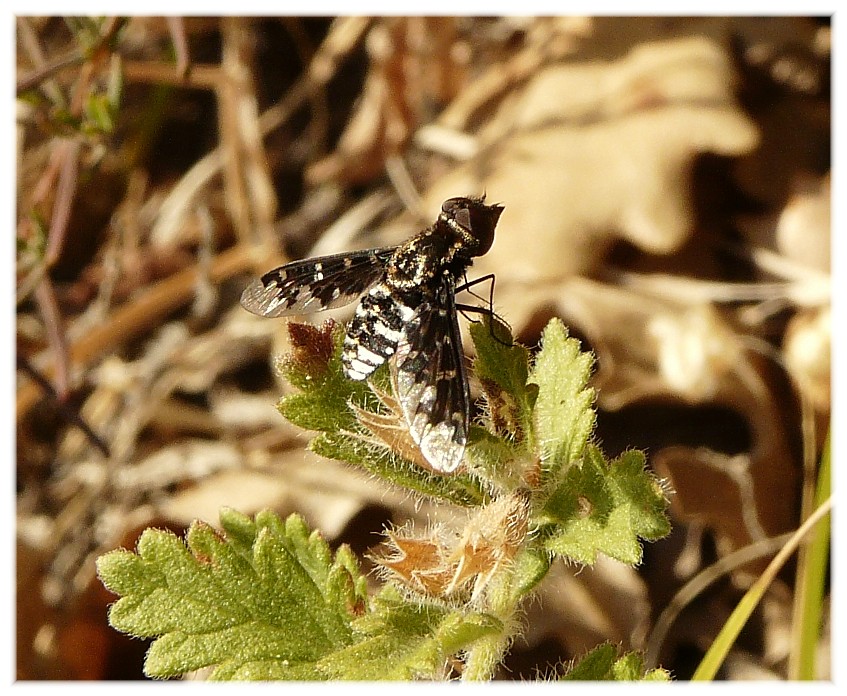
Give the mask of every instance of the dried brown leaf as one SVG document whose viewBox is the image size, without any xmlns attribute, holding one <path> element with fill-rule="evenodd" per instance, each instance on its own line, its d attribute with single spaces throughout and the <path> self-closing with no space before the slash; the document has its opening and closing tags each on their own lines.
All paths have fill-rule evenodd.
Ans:
<svg viewBox="0 0 847 696">
<path fill-rule="evenodd" d="M 619 236 L 652 253 L 667 253 L 679 247 L 693 231 L 689 174 L 694 158 L 705 151 L 733 157 L 750 151 L 757 143 L 757 130 L 736 104 L 732 92 L 733 75 L 728 57 L 712 42 L 702 38 L 643 44 L 618 61 L 558 65 L 545 68 L 527 86 L 516 105 L 504 105 L 495 119 L 503 122 L 497 141 L 487 142 L 487 150 L 432 186 L 425 195 L 426 210 L 433 210 L 447 196 L 459 191 L 486 191 L 490 199 L 507 203 L 494 247 L 478 264 L 480 271 L 496 271 L 500 279 L 540 280 L 557 279 L 594 268 L 610 244 Z"/>
</svg>

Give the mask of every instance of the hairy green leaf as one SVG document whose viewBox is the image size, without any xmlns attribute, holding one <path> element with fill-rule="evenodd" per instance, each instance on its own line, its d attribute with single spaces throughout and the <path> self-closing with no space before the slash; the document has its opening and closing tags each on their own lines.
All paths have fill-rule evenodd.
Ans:
<svg viewBox="0 0 847 696">
<path fill-rule="evenodd" d="M 594 391 L 587 385 L 593 363 L 592 353 L 580 352 L 580 341 L 568 337 L 567 329 L 559 319 L 551 319 L 542 335 L 541 347 L 529 378 L 530 382 L 538 385 L 538 396 L 535 404 L 534 417 L 536 439 L 544 470 L 548 480 L 556 481 L 560 471 L 566 471 L 569 466 L 580 459 L 595 426 L 595 414 L 593 409 Z"/>
<path fill-rule="evenodd" d="M 222 513 L 223 526 L 234 539 L 224 539 L 208 525 L 195 522 L 188 531 L 185 543 L 171 533 L 147 529 L 139 540 L 137 554 L 121 549 L 98 558 L 98 571 L 105 586 L 122 596 L 111 608 L 109 618 L 113 627 L 135 636 L 156 638 L 145 661 L 145 672 L 152 677 L 172 677 L 201 667 L 216 666 L 212 679 L 237 674 L 242 678 L 295 668 L 297 678 L 324 678 L 324 674 L 314 665 L 321 657 L 353 643 L 352 620 L 365 609 L 365 583 L 349 553 L 340 551 L 334 557 L 318 533 L 309 533 L 302 519 L 294 514 L 284 522 L 271 513 L 260 513 L 254 523 L 232 511 Z"/>
<path fill-rule="evenodd" d="M 532 422 L 532 411 L 538 392 L 537 385 L 528 383 L 529 371 L 529 350 L 523 346 L 513 343 L 512 338 L 505 327 L 487 317 L 481 322 L 470 325 L 470 332 L 477 354 L 474 363 L 475 374 L 482 384 L 490 410 L 489 417 L 496 432 L 505 432 L 517 440 L 521 440 L 528 435 Z"/>
<path fill-rule="evenodd" d="M 446 659 L 451 655 L 466 648 L 481 637 L 502 631 L 502 622 L 483 613 L 454 610 L 426 604 L 404 602 L 390 586 L 374 601 L 374 611 L 356 621 L 353 628 L 363 637 L 356 644 L 336 652 L 321 661 L 321 667 L 339 679 L 368 680 L 434 679 L 441 677 Z"/>
<path fill-rule="evenodd" d="M 405 460 L 380 441 L 358 421 L 351 403 L 374 414 L 382 408 L 377 397 L 366 383 L 349 380 L 344 376 L 341 363 L 341 350 L 344 334 L 343 327 L 326 324 L 321 329 L 293 323 L 288 326 L 292 337 L 293 351 L 282 363 L 284 376 L 301 392 L 283 398 L 278 406 L 281 414 L 293 423 L 307 429 L 320 431 L 310 444 L 310 449 L 321 456 L 358 465 L 393 484 L 410 489 L 422 494 L 465 506 L 480 504 L 488 499 L 479 480 L 467 473 L 446 477 L 433 474 Z M 372 381 L 382 390 L 388 389 L 387 369 L 383 367 L 374 374 Z"/>
<path fill-rule="evenodd" d="M 670 681 L 670 675 L 663 669 L 645 670 L 643 660 L 639 654 L 631 652 L 620 655 L 617 647 L 607 643 L 595 648 L 569 669 L 561 679 L 567 681 Z"/>
<path fill-rule="evenodd" d="M 343 326 L 327 324 L 321 329 L 291 322 L 289 326 L 293 347 L 292 354 L 284 358 L 281 363 L 282 373 L 291 384 L 300 389 L 299 393 L 283 397 L 278 405 L 278 409 L 285 418 L 304 429 L 328 432 L 349 431 L 357 428 L 356 416 L 348 404 L 355 403 L 363 407 L 376 408 L 376 399 L 366 384 L 348 379 L 343 374 L 341 359 L 341 350 L 344 334 Z"/>
<path fill-rule="evenodd" d="M 468 474 L 457 474 L 449 476 L 440 476 L 429 472 L 409 462 L 394 454 L 385 446 L 368 442 L 362 437 L 350 434 L 334 433 L 320 433 L 310 444 L 310 449 L 321 456 L 359 465 L 387 481 L 399 486 L 408 488 L 425 495 L 447 501 L 465 507 L 482 504 L 488 497 L 478 479 Z"/>
<path fill-rule="evenodd" d="M 547 574 L 550 568 L 552 556 L 546 549 L 540 547 L 536 544 L 529 544 L 516 557 L 513 568 L 514 571 L 511 594 L 517 600 L 527 596 L 532 590 Z"/>
<path fill-rule="evenodd" d="M 546 549 L 555 553 L 586 564 L 594 563 L 598 551 L 628 564 L 640 563 L 642 551 L 639 539 L 654 540 L 666 535 L 670 528 L 666 515 L 667 501 L 663 490 L 656 478 L 645 469 L 644 455 L 639 451 L 627 451 L 611 462 L 606 461 L 598 447 L 590 445 L 580 466 L 573 466 L 567 471 L 561 484 L 548 499 L 540 520 L 549 525 L 544 529 Z"/>
<path fill-rule="evenodd" d="M 470 331 L 476 350 L 474 370 L 480 382 L 484 399 L 483 416 L 487 429 L 472 425 L 467 456 L 475 471 L 501 489 L 512 490 L 523 484 L 524 467 L 515 463 L 531 461 L 534 443 L 533 422 L 533 409 L 538 391 L 537 385 L 527 383 L 529 372 L 529 351 L 524 347 L 514 343 L 507 327 L 488 317 L 481 322 L 472 324 Z"/>
<path fill-rule="evenodd" d="M 137 553 L 117 551 L 100 558 L 97 566 L 104 584 L 121 597 L 110 610 L 111 625 L 133 635 L 155 638 L 144 667 L 149 676 L 168 677 L 211 665 L 213 680 L 443 679 L 450 656 L 465 652 L 465 677 L 487 678 L 495 673 L 518 625 L 514 614 L 548 571 L 555 554 L 590 565 L 599 552 L 632 565 L 641 561 L 641 541 L 657 539 L 669 532 L 664 491 L 638 451 L 627 452 L 610 462 L 590 440 L 594 426 L 593 391 L 586 386 L 592 362 L 557 319 L 545 328 L 541 349 L 531 370 L 528 350 L 512 344 L 500 323 L 482 322 L 470 328 L 477 348 L 476 368 L 488 406 L 481 423 L 471 425 L 468 452 L 469 471 L 442 477 L 402 457 L 416 457 L 403 435 L 403 421 L 390 395 L 387 368 L 373 374 L 374 387 L 344 378 L 339 357 L 343 330 L 328 323 L 321 328 L 290 324 L 293 352 L 284 360 L 284 373 L 301 392 L 283 399 L 279 410 L 297 425 L 319 431 L 310 447 L 323 456 L 356 464 L 392 483 L 441 500 L 468 507 L 482 506 L 492 497 L 522 491 L 527 496 L 532 534 L 513 543 L 497 579 L 473 604 L 435 604 L 389 581 L 374 600 L 368 600 L 366 581 L 351 550 L 343 546 L 335 552 L 296 515 L 284 520 L 267 511 L 252 519 L 227 508 L 221 512 L 222 535 L 203 523 L 192 524 L 184 542 L 171 533 L 148 530 L 139 541 Z M 601 646 L 570 671 L 567 679 L 666 679 L 662 671 L 646 672 L 638 654 L 620 655 L 610 646 Z M 487 564 L 482 552 L 496 552 L 503 529 L 467 529 L 462 561 Z M 425 556 L 405 559 L 409 572 L 431 572 L 436 560 Z"/>
</svg>

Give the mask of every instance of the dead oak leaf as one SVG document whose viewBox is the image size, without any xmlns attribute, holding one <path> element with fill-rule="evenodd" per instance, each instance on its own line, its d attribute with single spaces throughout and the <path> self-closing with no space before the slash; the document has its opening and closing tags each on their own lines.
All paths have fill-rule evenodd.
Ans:
<svg viewBox="0 0 847 696">
<path fill-rule="evenodd" d="M 531 281 L 560 278 L 592 269 L 615 238 L 622 237 L 650 253 L 667 253 L 681 246 L 693 229 L 689 174 L 694 159 L 704 151 L 733 157 L 749 152 L 757 143 L 757 129 L 735 102 L 732 93 L 733 74 L 728 57 L 714 42 L 699 38 L 641 44 L 620 60 L 555 65 L 540 71 L 516 100 L 506 100 L 480 136 L 481 154 L 442 179 L 425 194 L 426 208 L 436 210 L 442 199 L 459 191 L 486 191 L 489 199 L 507 203 L 494 246 L 478 263 L 480 272 L 496 271 L 499 278 Z"/>
</svg>

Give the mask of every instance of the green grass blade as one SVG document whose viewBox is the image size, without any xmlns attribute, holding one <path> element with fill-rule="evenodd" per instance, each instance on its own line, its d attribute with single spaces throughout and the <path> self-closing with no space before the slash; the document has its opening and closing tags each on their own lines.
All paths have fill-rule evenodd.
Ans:
<svg viewBox="0 0 847 696">
<path fill-rule="evenodd" d="M 832 505 L 832 499 L 828 498 L 804 523 L 780 552 L 771 562 L 766 569 L 744 596 L 726 622 L 692 677 L 692 681 L 712 681 L 729 651 L 766 590 L 784 564 L 795 550 L 805 535 L 819 522 L 828 515 Z"/>
<path fill-rule="evenodd" d="M 816 655 L 822 621 L 823 599 L 830 549 L 830 520 L 828 515 L 825 522 L 817 527 L 813 533 L 805 555 L 804 561 L 798 573 L 798 594 L 797 609 L 794 619 L 798 627 L 798 642 L 794 647 L 795 655 L 790 664 L 789 678 L 807 681 L 816 679 Z M 828 436 L 822 453 L 815 496 L 815 508 L 819 508 L 831 495 L 831 473 L 830 440 Z"/>
</svg>

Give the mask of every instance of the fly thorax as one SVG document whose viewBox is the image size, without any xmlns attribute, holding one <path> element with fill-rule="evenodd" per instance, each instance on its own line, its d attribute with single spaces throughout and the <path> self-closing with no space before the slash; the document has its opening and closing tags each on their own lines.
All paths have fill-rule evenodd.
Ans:
<svg viewBox="0 0 847 696">
<path fill-rule="evenodd" d="M 425 233 L 400 246 L 394 254 L 386 268 L 386 279 L 394 287 L 398 289 L 407 289 L 418 288 L 429 285 L 433 279 L 440 277 L 443 268 L 452 261 L 453 249 L 449 241 L 432 234 Z"/>
<path fill-rule="evenodd" d="M 389 284 L 396 289 L 411 288 L 424 284 L 432 274 L 431 263 L 412 249 L 399 249 L 386 269 L 386 279 Z"/>
</svg>

